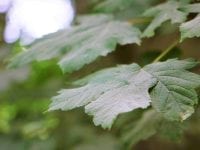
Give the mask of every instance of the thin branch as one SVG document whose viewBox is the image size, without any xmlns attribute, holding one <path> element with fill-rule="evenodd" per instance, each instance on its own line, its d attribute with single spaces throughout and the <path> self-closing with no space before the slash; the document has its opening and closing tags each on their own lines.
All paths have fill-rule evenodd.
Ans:
<svg viewBox="0 0 200 150">
<path fill-rule="evenodd" d="M 179 40 L 176 40 L 176 41 L 172 43 L 169 47 L 160 54 L 153 62 L 154 63 L 158 62 L 164 57 L 171 51 L 172 51 L 175 46 L 179 43 Z"/>
</svg>

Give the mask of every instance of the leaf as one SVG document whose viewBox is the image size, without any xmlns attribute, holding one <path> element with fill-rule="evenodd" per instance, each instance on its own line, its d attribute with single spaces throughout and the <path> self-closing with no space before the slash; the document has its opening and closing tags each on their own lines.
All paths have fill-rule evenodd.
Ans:
<svg viewBox="0 0 200 150">
<path fill-rule="evenodd" d="M 181 10 L 182 10 L 188 13 L 200 13 L 200 3 L 195 4 L 197 3 L 193 4 L 190 4 L 182 6 Z"/>
<path fill-rule="evenodd" d="M 184 129 L 183 123 L 177 122 L 173 122 L 166 120 L 157 112 L 153 109 L 150 109 L 145 111 L 141 117 L 134 121 L 129 124 L 130 127 L 124 132 L 122 134 L 122 140 L 128 149 L 129 149 L 139 142 L 139 141 L 148 139 L 149 138 L 155 134 L 165 138 L 170 139 L 174 141 L 180 139 L 183 133 L 183 129 Z"/>
<path fill-rule="evenodd" d="M 155 79 L 149 74 L 143 70 L 136 64 L 133 64 L 125 66 L 121 66 L 100 71 L 78 82 L 79 83 L 84 85 L 78 88 L 64 90 L 60 91 L 60 95 L 53 98 L 53 101 L 48 111 L 60 109 L 63 110 L 68 110 L 76 108 L 76 107 L 85 106 L 85 111 L 89 114 L 94 116 L 94 120 L 95 125 L 100 125 L 104 128 L 111 128 L 113 122 L 119 114 L 131 111 L 138 108 L 147 108 L 150 104 L 150 97 L 148 93 L 149 88 L 155 84 Z"/>
<path fill-rule="evenodd" d="M 155 110 L 149 109 L 151 110 L 146 111 L 143 115 L 133 126 L 133 127 L 124 134 L 122 139 L 125 144 L 129 149 L 134 145 L 137 143 L 142 140 L 146 140 L 148 138 L 152 136 L 157 132 L 159 125 L 160 121 L 161 123 L 162 118 Z"/>
<path fill-rule="evenodd" d="M 182 41 L 186 38 L 200 37 L 200 14 L 193 19 L 193 20 L 186 22 L 182 24 L 181 24 L 180 28 L 181 34 L 181 41 Z"/>
<path fill-rule="evenodd" d="M 39 61 L 53 58 L 65 54 L 58 63 L 63 71 L 64 72 L 72 72 L 79 69 L 85 65 L 90 63 L 97 59 L 100 56 L 105 56 L 109 53 L 115 50 L 116 45 L 119 44 L 123 45 L 131 43 L 135 43 L 140 44 L 140 31 L 126 22 L 117 21 L 113 20 L 112 16 L 102 15 L 92 15 L 88 16 L 82 17 L 78 19 L 79 25 L 73 27 L 69 30 L 63 30 L 59 32 L 49 35 L 44 38 L 39 40 L 32 45 L 24 52 L 15 57 L 10 64 L 9 67 L 18 67 L 25 64 L 29 63 L 35 60 Z"/>
<path fill-rule="evenodd" d="M 95 10 L 103 11 L 104 12 L 108 12 L 110 13 L 118 11 L 123 10 L 125 9 L 133 3 L 136 3 L 131 0 L 125 0 L 127 1 L 119 0 L 104 0 L 101 2 L 95 7 Z"/>
<path fill-rule="evenodd" d="M 186 71 L 186 69 L 189 69 L 197 65 L 197 64 L 198 63 L 191 59 L 181 61 L 174 59 L 172 59 L 165 62 L 161 62 L 153 64 L 148 65 L 143 69 L 146 71 L 156 78 L 158 82 L 151 92 L 151 98 L 153 107 L 159 112 L 162 113 L 165 118 L 172 121 L 182 121 L 188 118 L 194 111 L 194 105 L 197 104 L 198 100 L 197 94 L 195 90 L 195 88 L 199 87 L 200 85 L 200 76 L 196 74 Z"/>
<path fill-rule="evenodd" d="M 173 122 L 166 120 L 165 121 L 164 118 L 159 126 L 158 131 L 156 131 L 160 134 L 158 135 L 166 139 L 173 140 L 175 142 L 180 140 L 184 134 L 184 129 L 186 128 L 185 123 L 186 122 L 181 122 L 173 121 Z"/>
<path fill-rule="evenodd" d="M 127 1 L 121 0 L 102 0 L 94 9 L 94 10 L 99 12 L 110 13 L 114 14 L 117 18 L 128 19 L 132 19 L 133 17 L 140 16 L 143 11 L 149 7 L 154 2 L 158 0 L 142 0 L 144 1 L 138 0 L 125 0 Z"/>
<path fill-rule="evenodd" d="M 198 14 L 195 18 L 187 22 L 181 24 L 180 28 L 181 34 L 181 41 L 182 41 L 186 38 L 200 37 L 200 14 Z M 180 8 L 186 12 L 191 13 L 200 13 L 200 4 L 198 3 L 196 4 L 191 4 L 183 6 L 183 8 Z"/>
<path fill-rule="evenodd" d="M 142 35 L 144 37 L 150 37 L 154 36 L 155 32 L 155 31 L 160 25 L 166 21 L 170 20 L 173 24 L 176 23 L 181 23 L 185 21 L 188 13 L 179 10 L 182 6 L 182 5 L 186 3 L 174 1 L 169 1 L 167 2 L 159 5 L 149 9 L 144 13 L 144 16 L 149 17 L 154 17 L 154 18 L 150 24 L 145 30 Z"/>
<path fill-rule="evenodd" d="M 142 69 L 136 64 L 126 65 L 108 69 L 100 71 L 80 80 L 74 83 L 77 85 L 82 85 L 79 87 L 60 91 L 58 96 L 54 97 L 49 109 L 49 111 L 61 109 L 62 110 L 70 110 L 78 107 L 85 106 L 86 113 L 95 116 L 93 120 L 96 125 L 100 125 L 104 128 L 111 128 L 113 122 L 119 114 L 131 111 L 138 108 L 145 108 L 149 106 L 151 101 L 148 91 L 151 87 L 155 85 L 151 92 L 153 107 L 167 119 L 174 121 L 182 121 L 189 117 L 194 111 L 194 105 L 197 104 L 197 93 L 195 92 L 195 88 L 200 86 L 200 76 L 196 74 L 185 71 L 197 65 L 197 62 L 191 59 L 181 61 L 174 59 L 167 60 L 169 61 L 151 64 L 146 66 Z"/>
</svg>

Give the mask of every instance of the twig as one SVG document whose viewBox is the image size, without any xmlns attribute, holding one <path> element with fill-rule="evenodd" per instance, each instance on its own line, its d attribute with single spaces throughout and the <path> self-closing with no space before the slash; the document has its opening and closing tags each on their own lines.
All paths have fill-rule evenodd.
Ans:
<svg viewBox="0 0 200 150">
<path fill-rule="evenodd" d="M 176 40 L 176 41 L 172 43 L 169 47 L 160 54 L 153 62 L 154 63 L 158 62 L 172 50 L 173 50 L 173 49 L 179 42 L 179 40 Z"/>
</svg>

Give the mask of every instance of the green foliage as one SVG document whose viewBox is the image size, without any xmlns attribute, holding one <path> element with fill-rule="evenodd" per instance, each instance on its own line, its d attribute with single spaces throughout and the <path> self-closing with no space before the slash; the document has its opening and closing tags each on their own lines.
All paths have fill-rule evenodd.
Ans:
<svg viewBox="0 0 200 150">
<path fill-rule="evenodd" d="M 174 59 L 163 62 L 147 65 L 142 70 L 137 64 L 133 64 L 126 66 L 121 66 L 114 68 L 103 70 L 93 74 L 75 83 L 84 85 L 78 88 L 59 91 L 60 95 L 54 98 L 49 110 L 55 110 L 59 109 L 64 110 L 70 110 L 84 105 L 86 113 L 94 116 L 94 121 L 95 125 L 102 125 L 103 128 L 111 128 L 113 121 L 117 116 L 118 114 L 131 111 L 138 108 L 145 108 L 150 105 L 150 96 L 148 91 L 152 86 L 156 85 L 151 92 L 151 97 L 153 105 L 157 111 L 163 114 L 166 119 L 180 121 L 187 119 L 194 111 L 194 105 L 197 104 L 198 99 L 194 88 L 200 87 L 200 76 L 186 71 L 184 69 L 190 69 L 198 64 L 194 61 L 189 59 L 187 60 L 179 61 Z"/>
<path fill-rule="evenodd" d="M 196 3 L 197 4 L 193 4 L 183 5 L 183 7 L 181 9 L 189 13 L 200 13 L 200 4 Z"/>
<path fill-rule="evenodd" d="M 35 43 L 27 50 L 23 52 L 13 59 L 9 67 L 17 67 L 35 60 L 39 61 L 49 59 L 60 55 L 66 53 L 59 62 L 59 65 L 64 72 L 71 72 L 79 69 L 85 65 L 94 61 L 97 57 L 101 56 L 105 56 L 109 53 L 113 51 L 118 43 L 122 45 L 131 43 L 135 43 L 140 44 L 140 31 L 136 28 L 133 27 L 129 24 L 125 22 L 114 21 L 112 16 L 100 15 L 94 15 L 82 17 L 78 19 L 79 25 L 75 26 L 70 30 L 62 31 L 48 36 L 42 40 L 40 40 Z"/>
<path fill-rule="evenodd" d="M 70 73 L 74 72 L 74 79 L 84 74 L 85 68 L 89 68 L 86 73 L 90 74 L 85 77 L 74 81 L 64 89 L 60 91 L 58 96 L 54 96 L 48 109 L 49 111 L 60 110 L 71 110 L 82 106 L 87 114 L 93 116 L 93 121 L 95 125 L 110 129 L 116 118 L 124 115 L 129 117 L 121 122 L 120 130 L 124 128 L 127 124 L 124 122 L 128 122 L 129 127 L 126 132 L 122 132 L 122 140 L 125 145 L 130 148 L 135 144 L 156 134 L 174 139 L 181 136 L 183 132 L 183 126 L 186 120 L 195 112 L 198 105 L 198 96 L 196 89 L 200 87 L 200 75 L 192 73 L 190 69 L 196 67 L 199 63 L 193 59 L 178 60 L 169 58 L 180 55 L 179 50 L 177 54 L 173 54 L 177 47 L 177 42 L 162 52 L 156 52 L 145 60 L 146 58 L 139 54 L 141 64 L 146 66 L 141 67 L 136 63 L 121 65 L 105 69 L 92 73 L 89 66 L 97 67 L 93 64 L 99 57 L 104 57 L 116 50 L 119 44 L 119 49 L 123 49 L 122 45 L 134 45 L 133 51 L 143 44 L 143 37 L 149 37 L 156 36 L 155 31 L 167 21 L 176 24 L 175 31 L 180 30 L 180 38 L 175 40 L 181 42 L 187 38 L 200 37 L 200 4 L 195 2 L 191 3 L 190 0 L 169 0 L 162 3 L 158 0 L 102 0 L 93 0 L 94 7 L 91 9 L 90 14 L 77 17 L 74 24 L 71 29 L 59 31 L 39 39 L 30 46 L 23 48 L 23 51 L 12 58 L 9 64 L 9 68 L 17 68 L 32 62 L 53 59 L 55 61 L 46 61 L 39 64 L 34 62 L 29 80 L 22 85 L 17 84 L 23 80 L 17 77 L 17 73 L 9 72 L 9 77 L 6 73 L 7 80 L 12 80 L 16 82 L 17 86 L 10 89 L 0 96 L 1 99 L 9 99 L 9 101 L 17 101 L 17 99 L 33 101 L 35 99 L 45 100 L 55 94 L 58 89 L 63 88 L 67 78 L 67 83 L 71 82 Z M 69 139 L 60 143 L 69 147 L 85 138 L 89 141 L 96 138 L 99 130 L 92 128 L 89 135 L 85 135 L 85 131 L 89 131 L 85 124 L 89 119 L 79 113 L 72 112 L 71 115 L 77 115 L 70 118 L 67 123 L 63 125 L 66 129 L 70 128 L 66 135 Z M 56 127 L 60 125 L 56 117 L 63 121 L 61 116 L 51 117 L 36 121 L 32 120 L 21 127 L 20 129 L 23 135 L 28 138 L 34 138 L 47 139 Z M 33 107 L 24 106 L 19 103 L 19 109 L 12 113 L 11 108 L 7 106 L 0 111 L 1 121 L 0 130 L 5 133 L 10 131 L 10 122 L 18 115 L 22 115 L 18 112 L 27 112 L 25 116 L 37 112 L 42 112 L 41 107 L 47 107 L 47 102 L 43 105 L 41 100 L 39 108 L 35 103 L 30 103 Z M 115 138 L 103 134 L 96 143 L 97 145 L 108 142 L 111 143 L 105 146 L 108 149 L 116 149 L 117 146 Z M 94 149 L 94 144 L 79 143 L 75 149 Z M 68 73 L 66 78 L 62 77 L 59 66 L 63 73 Z M 116 59 L 111 58 L 112 64 L 119 63 Z M 150 46 L 151 42 L 145 48 L 147 53 Z M 133 116 L 136 115 L 136 120 L 128 116 Z M 10 98 L 4 95 L 11 95 L 8 93 L 12 93 Z M 140 116 L 136 113 L 139 108 Z M 54 65 L 58 61 L 59 67 Z M 157 44 L 163 47 L 162 42 Z M 17 95 L 12 95 L 14 90 Z M 118 54 L 119 58 L 124 57 Z M 61 131 L 62 135 L 66 134 Z M 76 130 L 84 130 L 80 132 Z"/>
<path fill-rule="evenodd" d="M 60 91 L 60 95 L 53 98 L 53 102 L 51 105 L 49 110 L 54 110 L 58 109 L 67 110 L 86 105 L 85 108 L 86 113 L 94 115 L 94 121 L 95 125 L 102 125 L 103 128 L 111 128 L 113 121 L 117 116 L 119 114 L 124 112 L 128 112 L 138 108 L 145 108 L 150 105 L 150 97 L 148 93 L 148 89 L 154 85 L 155 81 L 152 76 L 143 70 L 136 64 L 133 64 L 129 66 L 120 66 L 116 68 L 113 68 L 100 71 L 81 80 L 77 81 L 85 85 L 79 88 L 72 89 Z"/>
<path fill-rule="evenodd" d="M 200 37 L 200 14 L 197 16 L 192 20 L 182 24 L 180 27 L 181 35 L 182 33 L 181 38 L 182 38 L 181 40 L 185 39 L 185 38 Z"/>
<path fill-rule="evenodd" d="M 105 0 L 101 2 L 93 9 L 98 12 L 111 13 L 115 15 L 115 17 L 125 20 L 123 19 L 131 19 L 131 17 L 135 17 L 141 14 L 146 9 L 151 6 L 151 4 L 155 2 L 157 0 L 142 0 L 144 1 L 138 0 L 125 0 L 127 1 L 121 0 Z"/>
<path fill-rule="evenodd" d="M 195 89 L 196 88 L 200 86 L 200 76 L 196 74 L 185 71 L 185 69 L 190 69 L 196 65 L 197 63 L 192 60 L 188 59 L 190 60 L 178 61 L 173 59 L 162 63 L 157 63 L 144 67 L 144 69 L 156 78 L 158 82 L 151 92 L 152 104 L 158 112 L 162 113 L 166 119 L 178 121 L 182 121 L 188 118 L 194 111 L 194 105 L 198 103 L 198 97 L 196 92 Z"/>
<path fill-rule="evenodd" d="M 189 4 L 188 5 L 189 1 L 173 1 L 171 0 L 167 2 L 154 7 L 149 9 L 146 12 L 145 10 L 144 16 L 151 17 L 155 17 L 145 30 L 142 35 L 144 37 L 151 37 L 155 35 L 155 29 L 157 29 L 163 23 L 169 20 L 170 20 L 172 24 L 177 23 L 182 23 L 180 26 L 181 37 L 181 41 L 183 41 L 185 38 L 200 37 L 200 23 L 199 14 L 197 17 L 190 21 L 184 23 L 186 20 L 189 13 L 200 13 L 200 4 Z"/>
<path fill-rule="evenodd" d="M 154 36 L 155 32 L 154 34 L 155 29 L 159 27 L 163 23 L 166 21 L 170 20 L 172 24 L 173 23 L 181 23 L 185 21 L 187 16 L 187 13 L 183 12 L 179 10 L 185 3 L 173 1 L 169 1 L 165 3 L 164 3 L 149 9 L 146 11 L 145 11 L 144 15 L 148 17 L 155 17 L 150 24 L 145 30 L 143 34 L 143 37 L 150 37 Z"/>
<path fill-rule="evenodd" d="M 12 106 L 8 105 L 4 105 L 0 107 L 0 119 L 1 117 L 0 122 L 0 132 L 5 132 L 3 133 L 9 132 L 11 127 L 9 123 L 10 123 L 10 121 L 14 118 L 16 114 L 15 113 L 15 109 L 17 109 Z"/>
<path fill-rule="evenodd" d="M 159 124 L 162 119 L 154 110 L 147 110 L 139 120 L 137 120 L 136 125 L 135 123 L 134 128 L 130 129 L 127 133 L 126 132 L 123 138 L 124 143 L 130 148 L 131 145 L 135 144 L 140 141 L 148 138 L 155 134 L 156 134 L 157 130 L 158 130 Z"/>
<path fill-rule="evenodd" d="M 180 28 L 181 34 L 181 40 L 182 42 L 185 38 L 200 37 L 200 14 L 198 14 L 195 18 L 185 23 L 181 24 Z M 191 5 L 187 5 L 182 9 L 185 11 L 191 13 L 200 13 L 200 4 L 189 4 Z"/>
</svg>

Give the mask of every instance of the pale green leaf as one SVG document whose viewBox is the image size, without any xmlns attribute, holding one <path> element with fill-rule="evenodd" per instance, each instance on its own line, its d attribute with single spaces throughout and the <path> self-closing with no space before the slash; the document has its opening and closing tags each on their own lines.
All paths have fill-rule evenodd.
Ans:
<svg viewBox="0 0 200 150">
<path fill-rule="evenodd" d="M 151 101 L 152 101 L 154 108 L 163 115 L 166 119 L 178 121 L 186 120 L 194 111 L 194 105 L 197 104 L 198 99 L 195 89 L 200 86 L 200 76 L 185 70 L 192 68 L 198 63 L 191 59 L 181 61 L 174 59 L 172 59 L 165 62 L 154 63 L 146 66 L 142 69 L 136 64 L 126 65 L 103 70 L 93 74 L 76 82 L 75 85 L 82 85 L 79 87 L 60 91 L 58 96 L 54 97 L 49 109 L 49 111 L 58 109 L 65 110 L 70 110 L 78 107 L 85 106 L 85 110 L 89 115 L 93 115 L 95 125 L 100 125 L 104 128 L 111 128 L 113 122 L 119 114 L 131 111 L 138 108 L 145 108 L 149 106 Z M 152 100 L 150 100 L 149 89 L 155 85 L 151 91 L 151 96 Z"/>
<path fill-rule="evenodd" d="M 200 37 L 200 14 L 198 15 L 193 19 L 187 22 L 181 24 L 180 28 L 181 34 L 181 41 L 182 41 L 186 38 Z M 200 13 L 200 5 L 199 3 L 196 3 L 194 4 L 185 5 L 180 9 L 188 13 Z"/>
<path fill-rule="evenodd" d="M 193 20 L 186 22 L 182 24 L 181 24 L 180 28 L 181 34 L 181 41 L 182 41 L 186 38 L 200 37 L 200 14 L 193 19 Z M 200 8 L 199 9 L 200 11 Z"/>
<path fill-rule="evenodd" d="M 95 125 L 100 125 L 104 128 L 110 128 L 113 122 L 119 114 L 131 111 L 138 108 L 147 108 L 150 104 L 150 97 L 148 93 L 149 88 L 153 86 L 156 80 L 149 74 L 143 70 L 136 64 L 125 66 L 121 66 L 114 68 L 104 70 L 96 73 L 80 81 L 80 83 L 86 84 L 78 88 L 70 89 L 61 91 L 59 95 L 53 98 L 53 101 L 49 109 L 50 111 L 60 109 L 65 110 L 69 110 L 81 106 L 85 106 L 85 111 L 89 114 L 94 116 L 94 121 Z"/>
<path fill-rule="evenodd" d="M 166 139 L 173 140 L 175 142 L 180 140 L 184 134 L 184 130 L 186 126 L 185 122 L 171 121 L 164 119 L 163 119 L 157 131 L 159 135 L 160 136 Z"/>
<path fill-rule="evenodd" d="M 61 69 L 65 72 L 71 72 L 79 69 L 85 65 L 90 63 L 94 61 L 97 57 L 101 56 L 105 56 L 109 53 L 115 50 L 116 45 L 119 44 L 123 45 L 131 43 L 135 43 L 140 44 L 140 31 L 126 22 L 117 21 L 113 20 L 112 16 L 104 15 L 92 15 L 90 16 L 81 17 L 78 19 L 79 25 L 74 26 L 69 30 L 63 30 L 53 34 L 47 36 L 39 40 L 31 45 L 28 49 L 12 59 L 12 61 L 9 66 L 12 67 L 17 67 L 26 64 L 35 60 L 39 61 L 53 58 L 54 57 L 63 56 L 59 62 Z"/>
<path fill-rule="evenodd" d="M 160 62 L 153 64 L 148 65 L 143 69 L 148 72 L 157 79 L 158 82 L 151 92 L 151 98 L 153 107 L 159 112 L 163 114 L 166 119 L 178 121 L 182 121 L 188 118 L 194 111 L 194 105 L 197 104 L 198 100 L 197 94 L 195 90 L 195 88 L 199 87 L 200 85 L 200 76 L 196 74 L 186 71 L 186 69 L 190 69 L 198 64 L 194 61 L 190 59 L 181 61 L 175 60 L 177 59 L 173 59 L 165 62 Z"/>
<path fill-rule="evenodd" d="M 195 3 L 197 4 L 191 4 L 185 5 L 180 9 L 182 10 L 189 13 L 200 13 L 200 3 Z"/>
<path fill-rule="evenodd" d="M 156 0 L 122 0 L 102 0 L 95 8 L 95 10 L 99 12 L 110 13 L 114 14 L 117 18 L 124 19 L 132 19 L 133 17 L 140 16 L 143 12 L 145 10 L 149 7 L 150 7 L 153 2 L 158 1 Z"/>
<path fill-rule="evenodd" d="M 156 28 L 157 29 L 163 23 L 169 20 L 170 21 L 174 24 L 175 23 L 181 23 L 185 21 L 188 13 L 179 10 L 182 6 L 182 5 L 186 3 L 174 1 L 169 1 L 167 2 L 159 5 L 149 9 L 144 13 L 144 16 L 149 17 L 154 17 L 154 18 L 148 27 L 144 31 L 142 36 L 145 37 L 150 37 L 154 36 Z"/>
</svg>

